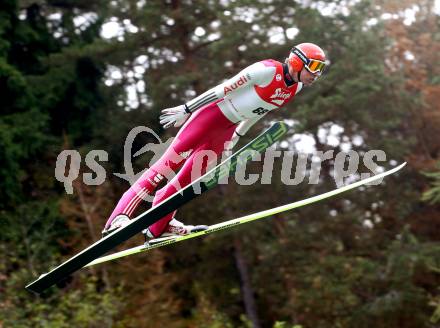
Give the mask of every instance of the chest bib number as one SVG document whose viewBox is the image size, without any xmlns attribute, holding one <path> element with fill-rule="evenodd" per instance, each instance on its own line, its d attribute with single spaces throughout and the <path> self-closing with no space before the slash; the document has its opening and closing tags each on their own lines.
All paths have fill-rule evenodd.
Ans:
<svg viewBox="0 0 440 328">
<path fill-rule="evenodd" d="M 255 109 L 251 112 L 258 114 L 256 115 L 262 115 L 269 111 L 269 110 L 262 107 L 260 107 Z"/>
</svg>

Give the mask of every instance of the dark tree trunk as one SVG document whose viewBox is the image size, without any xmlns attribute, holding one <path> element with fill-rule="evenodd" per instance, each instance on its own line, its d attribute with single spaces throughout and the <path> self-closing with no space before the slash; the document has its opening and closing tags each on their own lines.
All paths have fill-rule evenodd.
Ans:
<svg viewBox="0 0 440 328">
<path fill-rule="evenodd" d="M 234 237 L 234 256 L 235 264 L 239 274 L 240 278 L 240 283 L 241 291 L 245 308 L 246 315 L 252 323 L 254 328 L 259 328 L 261 327 L 253 291 L 248 266 L 243 255 L 242 250 L 241 243 L 240 239 Z M 221 195 L 226 195 L 226 188 L 231 186 L 220 185 L 219 187 Z M 232 212 L 229 207 L 225 207 L 225 212 L 228 217 L 232 217 Z"/>
<path fill-rule="evenodd" d="M 241 243 L 240 239 L 236 238 L 234 240 L 234 253 L 235 263 L 239 273 L 241 282 L 241 287 L 246 314 L 252 323 L 253 327 L 257 328 L 261 327 L 259 320 L 258 314 L 253 291 L 250 277 L 247 264 L 243 256 L 241 249 Z"/>
</svg>

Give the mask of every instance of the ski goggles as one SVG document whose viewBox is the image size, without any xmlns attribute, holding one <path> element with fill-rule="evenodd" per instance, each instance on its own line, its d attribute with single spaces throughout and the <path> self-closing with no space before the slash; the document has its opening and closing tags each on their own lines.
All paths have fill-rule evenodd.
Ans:
<svg viewBox="0 0 440 328">
<path fill-rule="evenodd" d="M 319 73 L 319 75 L 321 75 L 325 69 L 326 65 L 326 63 L 320 60 L 312 59 L 310 59 L 298 48 L 295 47 L 290 51 L 299 57 L 300 59 L 304 64 L 304 66 L 310 73 L 315 74 Z"/>
</svg>

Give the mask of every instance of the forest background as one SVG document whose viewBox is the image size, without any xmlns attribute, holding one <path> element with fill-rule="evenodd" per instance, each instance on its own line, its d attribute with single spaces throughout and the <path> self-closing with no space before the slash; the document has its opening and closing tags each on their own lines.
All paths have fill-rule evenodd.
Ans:
<svg viewBox="0 0 440 328">
<path fill-rule="evenodd" d="M 440 327 L 440 65 L 440 1 L 388 0 L 327 1 L 247 0 L 167 0 L 87 0 L 4 0 L 0 1 L 0 283 L 0 327 L 350 327 L 403 328 Z M 294 124 L 287 139 L 276 147 L 308 153 L 310 163 L 317 151 L 354 150 L 361 154 L 374 148 L 386 151 L 385 170 L 407 160 L 407 167 L 378 186 L 373 186 L 253 224 L 81 271 L 65 289 L 52 289 L 43 299 L 25 291 L 25 284 L 100 238 L 100 230 L 121 194 L 128 188 L 128 183 L 110 173 L 123 171 L 123 144 L 130 129 L 142 125 L 152 128 L 165 140 L 175 135 L 176 129 L 163 130 L 157 120 L 162 109 L 181 104 L 259 60 L 271 58 L 283 61 L 294 44 L 307 41 L 318 43 L 326 51 L 332 66 L 314 86 L 303 90 L 295 100 L 254 127 L 244 140 L 256 135 L 270 120 L 285 120 Z M 324 161 L 319 184 L 284 185 L 276 173 L 270 185 L 240 186 L 234 183 L 218 188 L 183 207 L 178 216 L 185 222 L 210 224 L 306 198 L 335 188 L 332 160 Z M 84 159 L 89 150 L 100 149 L 108 152 L 106 183 L 90 187 L 76 178 L 71 196 L 55 178 L 55 165 L 58 154 L 65 149 L 77 149 Z M 148 161 L 148 154 L 136 158 L 135 173 L 143 169 Z M 146 133 L 135 140 L 135 151 L 152 140 Z M 141 243 L 140 236 L 124 244 L 124 248 Z M 81 173 L 90 172 L 82 161 Z"/>
</svg>

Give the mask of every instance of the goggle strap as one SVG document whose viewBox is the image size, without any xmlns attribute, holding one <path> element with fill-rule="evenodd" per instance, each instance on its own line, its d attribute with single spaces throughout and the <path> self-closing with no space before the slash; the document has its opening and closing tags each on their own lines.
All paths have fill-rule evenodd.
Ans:
<svg viewBox="0 0 440 328">
<path fill-rule="evenodd" d="M 293 47 L 291 51 L 293 53 L 299 57 L 302 62 L 306 65 L 308 65 L 309 61 L 308 57 L 306 56 L 302 50 L 296 47 Z"/>
</svg>

